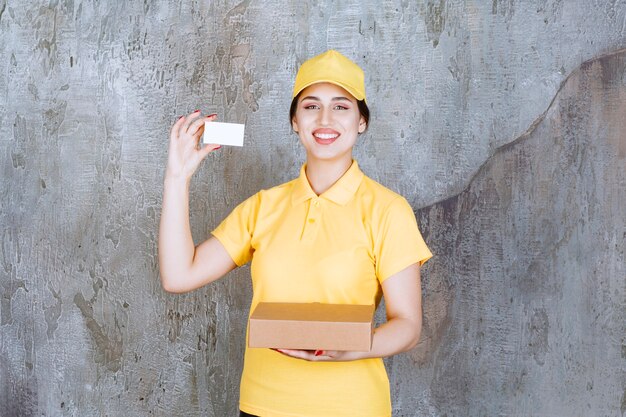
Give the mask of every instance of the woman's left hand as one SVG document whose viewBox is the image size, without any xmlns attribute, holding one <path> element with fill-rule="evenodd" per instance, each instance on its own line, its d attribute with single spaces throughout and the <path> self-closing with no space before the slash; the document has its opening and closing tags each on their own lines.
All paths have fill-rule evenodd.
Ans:
<svg viewBox="0 0 626 417">
<path fill-rule="evenodd" d="M 354 352 L 327 350 L 307 350 L 285 349 L 271 349 L 284 355 L 299 359 L 310 361 L 347 361 L 357 359 L 354 354 Z"/>
</svg>

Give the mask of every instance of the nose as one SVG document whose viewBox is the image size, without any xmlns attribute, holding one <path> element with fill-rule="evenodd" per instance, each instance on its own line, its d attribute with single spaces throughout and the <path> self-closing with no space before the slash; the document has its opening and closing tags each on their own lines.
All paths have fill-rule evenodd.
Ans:
<svg viewBox="0 0 626 417">
<path fill-rule="evenodd" d="M 331 118 L 331 109 L 327 107 L 323 107 L 320 109 L 319 116 L 319 121 L 322 126 L 327 126 L 330 124 Z"/>
</svg>

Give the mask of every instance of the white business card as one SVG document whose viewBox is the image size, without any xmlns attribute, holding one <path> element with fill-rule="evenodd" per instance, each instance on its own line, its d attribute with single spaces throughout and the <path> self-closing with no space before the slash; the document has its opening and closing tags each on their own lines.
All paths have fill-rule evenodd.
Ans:
<svg viewBox="0 0 626 417">
<path fill-rule="evenodd" d="M 227 123 L 207 121 L 204 126 L 203 143 L 206 144 L 216 144 L 234 146 L 243 146 L 244 136 L 244 124 Z"/>
</svg>

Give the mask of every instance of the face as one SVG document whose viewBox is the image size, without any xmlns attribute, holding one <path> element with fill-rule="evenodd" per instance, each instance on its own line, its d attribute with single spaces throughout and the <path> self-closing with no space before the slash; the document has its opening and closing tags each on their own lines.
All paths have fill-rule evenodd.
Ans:
<svg viewBox="0 0 626 417">
<path fill-rule="evenodd" d="M 352 159 L 352 149 L 356 141 L 358 134 L 363 132 L 367 126 L 365 120 L 360 114 L 356 99 L 344 89 L 331 83 L 318 83 L 310 86 L 302 91 L 298 100 L 297 109 L 292 124 L 293 129 L 298 134 L 307 154 L 307 160 L 334 161 L 340 161 L 345 162 Z"/>
</svg>

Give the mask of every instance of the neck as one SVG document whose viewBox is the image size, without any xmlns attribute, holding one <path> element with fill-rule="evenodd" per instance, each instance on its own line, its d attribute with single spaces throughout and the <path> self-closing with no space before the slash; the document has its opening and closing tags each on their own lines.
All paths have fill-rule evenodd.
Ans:
<svg viewBox="0 0 626 417">
<path fill-rule="evenodd" d="M 337 161 L 332 161 L 308 160 L 306 167 L 306 175 L 309 183 L 314 192 L 319 195 L 326 191 L 341 178 L 350 167 L 352 163 L 352 157 Z"/>
</svg>

